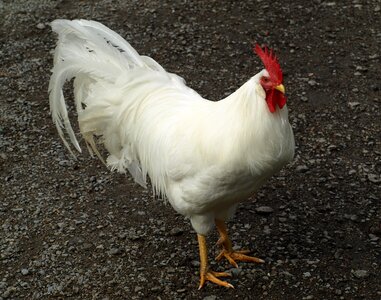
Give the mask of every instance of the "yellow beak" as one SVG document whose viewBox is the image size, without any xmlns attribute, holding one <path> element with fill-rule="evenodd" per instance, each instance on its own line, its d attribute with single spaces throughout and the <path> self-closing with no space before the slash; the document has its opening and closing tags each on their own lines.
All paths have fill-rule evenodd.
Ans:
<svg viewBox="0 0 381 300">
<path fill-rule="evenodd" d="M 277 86 L 276 85 L 275 89 L 278 90 L 284 94 L 285 92 L 285 88 L 283 84 L 281 84 Z"/>
</svg>

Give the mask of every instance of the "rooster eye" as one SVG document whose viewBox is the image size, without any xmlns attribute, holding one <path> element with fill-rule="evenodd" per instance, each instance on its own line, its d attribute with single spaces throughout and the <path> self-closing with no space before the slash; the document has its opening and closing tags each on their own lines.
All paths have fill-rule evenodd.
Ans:
<svg viewBox="0 0 381 300">
<path fill-rule="evenodd" d="M 262 79 L 264 83 L 268 83 L 270 81 L 268 77 L 262 77 Z"/>
</svg>

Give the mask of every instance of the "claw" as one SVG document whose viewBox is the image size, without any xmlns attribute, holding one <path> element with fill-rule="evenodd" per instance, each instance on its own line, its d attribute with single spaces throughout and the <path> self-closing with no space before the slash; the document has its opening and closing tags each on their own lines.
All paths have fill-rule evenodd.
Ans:
<svg viewBox="0 0 381 300">
<path fill-rule="evenodd" d="M 218 231 L 220 235 L 220 237 L 217 244 L 223 247 L 220 253 L 216 258 L 217 262 L 223 258 L 226 258 L 232 266 L 233 265 L 236 269 L 238 266 L 237 261 L 251 262 L 260 263 L 265 263 L 262 259 L 257 258 L 246 255 L 251 251 L 245 250 L 234 251 L 232 248 L 232 244 L 228 236 L 227 229 L 224 222 L 216 219 L 215 223 Z"/>
<path fill-rule="evenodd" d="M 227 288 L 234 288 L 234 286 L 227 282 L 221 280 L 217 278 L 220 277 L 231 277 L 231 274 L 225 272 L 221 272 L 207 271 L 205 274 L 201 274 L 200 279 L 200 284 L 198 289 L 200 290 L 205 284 L 206 281 L 209 281 L 214 283 L 220 286 L 223 286 Z"/>
<path fill-rule="evenodd" d="M 198 290 L 199 289 L 200 289 L 204 286 L 206 281 L 209 281 L 214 283 L 220 286 L 223 286 L 229 288 L 234 288 L 233 285 L 232 285 L 227 282 L 218 279 L 218 277 L 231 277 L 231 274 L 224 272 L 218 272 L 210 271 L 208 265 L 207 252 L 206 241 L 205 236 L 198 234 L 198 238 L 200 254 L 200 282 Z"/>
<path fill-rule="evenodd" d="M 224 248 L 216 258 L 217 261 L 219 261 L 223 258 L 226 258 L 229 262 L 232 265 L 236 268 L 238 268 L 238 264 L 235 262 L 238 261 L 251 262 L 260 263 L 264 263 L 264 260 L 260 259 L 259 258 L 246 255 L 246 254 L 250 252 L 249 250 L 231 251 L 226 250 Z"/>
</svg>

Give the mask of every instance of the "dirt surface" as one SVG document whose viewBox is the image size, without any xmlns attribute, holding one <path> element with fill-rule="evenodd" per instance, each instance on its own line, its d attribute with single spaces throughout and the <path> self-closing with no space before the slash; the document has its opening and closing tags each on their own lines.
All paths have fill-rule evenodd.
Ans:
<svg viewBox="0 0 381 300">
<path fill-rule="evenodd" d="M 379 1 L 294 1 L 290 4 L 266 0 L 254 3 L 230 1 L 179 1 L 175 3 L 160 1 L 76 1 L 10 0 L 0 2 L 0 123 L 0 299 L 250 299 L 381 299 L 381 210 L 380 206 L 381 184 L 381 85 L 380 64 L 381 34 L 381 9 Z M 242 205 L 229 225 L 234 245 L 253 250 L 253 254 L 266 260 L 264 265 L 241 264 L 234 270 L 226 263 L 214 263 L 216 233 L 209 237 L 209 257 L 215 270 L 227 270 L 234 275 L 230 281 L 236 288 L 228 290 L 209 284 L 198 292 L 198 250 L 196 236 L 189 223 L 161 201 L 152 198 L 150 190 L 144 190 L 132 182 L 130 177 L 110 172 L 97 160 L 84 153 L 75 162 L 61 143 L 49 115 L 47 88 L 56 38 L 47 23 L 57 18 L 81 18 L 98 20 L 122 35 L 142 54 L 151 56 L 168 70 L 184 77 L 189 85 L 206 97 L 217 100 L 231 93 L 263 67 L 250 50 L 254 41 L 270 45 L 278 54 L 284 71 L 291 119 L 296 138 L 297 147 L 295 161 L 267 183 L 257 195 Z"/>
</svg>

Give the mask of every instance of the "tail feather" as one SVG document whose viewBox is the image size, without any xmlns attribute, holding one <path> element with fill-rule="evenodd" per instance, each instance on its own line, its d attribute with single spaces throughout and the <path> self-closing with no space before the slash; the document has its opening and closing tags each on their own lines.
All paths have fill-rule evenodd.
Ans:
<svg viewBox="0 0 381 300">
<path fill-rule="evenodd" d="M 81 152 L 80 146 L 70 123 L 62 89 L 65 82 L 84 73 L 83 79 L 88 78 L 92 78 L 101 79 L 105 81 L 112 82 L 124 71 L 137 66 L 143 66 L 144 62 L 136 51 L 120 36 L 103 25 L 95 21 L 77 20 L 72 21 L 66 20 L 56 20 L 52 22 L 52 28 L 59 36 L 54 57 L 54 66 L 49 85 L 51 114 L 60 136 L 68 149 L 74 155 L 70 147 L 65 138 L 63 130 L 64 127 L 72 143 L 77 150 Z M 76 97 L 76 107 L 79 114 L 81 112 L 83 103 L 80 102 L 86 97 Z M 75 80 L 81 82 L 82 88 L 77 88 L 77 90 L 85 91 L 84 85 L 88 85 L 89 81 Z"/>
<path fill-rule="evenodd" d="M 173 117 L 178 111 L 173 103 L 187 107 L 190 99 L 202 99 L 197 93 L 187 87 L 181 77 L 168 73 L 152 58 L 140 55 L 122 38 L 117 34 L 98 22 L 82 20 L 57 20 L 52 22 L 52 29 L 59 35 L 54 57 L 54 65 L 49 85 L 49 94 L 51 114 L 59 134 L 67 148 L 74 155 L 65 137 L 68 136 L 75 149 L 81 152 L 80 146 L 69 120 L 63 92 L 65 82 L 74 78 L 74 96 L 80 132 L 84 139 L 91 155 L 95 154 L 112 169 L 123 173 L 129 171 L 137 183 L 145 187 L 147 174 L 149 175 L 156 194 L 166 195 L 166 175 L 165 162 L 156 160 L 164 156 L 168 148 L 156 146 L 160 143 L 165 143 L 165 137 L 161 137 L 161 133 L 174 130 Z M 105 161 L 96 147 L 96 137 L 99 137 L 109 154 Z M 159 133 L 152 134 L 156 129 L 157 119 L 167 119 L 168 123 L 163 125 Z"/>
</svg>

